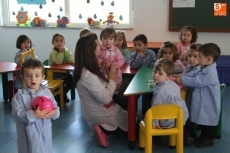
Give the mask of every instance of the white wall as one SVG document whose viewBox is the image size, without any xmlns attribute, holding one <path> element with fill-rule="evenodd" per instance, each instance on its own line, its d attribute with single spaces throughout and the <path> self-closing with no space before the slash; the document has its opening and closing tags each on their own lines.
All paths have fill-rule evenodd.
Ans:
<svg viewBox="0 0 230 153">
<path fill-rule="evenodd" d="M 127 40 L 131 41 L 137 34 L 143 33 L 148 37 L 148 41 L 167 41 L 167 40 L 175 42 L 179 41 L 179 32 L 168 32 L 168 6 L 169 0 L 134 0 L 134 25 L 133 30 L 124 30 L 126 34 Z M 32 40 L 35 45 L 36 54 L 42 61 L 48 58 L 50 52 L 52 48 L 51 40 L 54 33 L 59 32 L 64 34 L 66 41 L 66 46 L 74 53 L 75 45 L 79 37 L 79 29 L 71 29 L 49 28 L 45 29 L 39 28 L 20 28 L 4 27 L 0 27 L 0 61 L 8 61 L 13 62 L 15 54 L 18 50 L 16 47 L 16 40 L 19 34 L 25 34 L 29 36 Z M 220 47 L 222 51 L 222 55 L 230 55 L 230 33 L 204 33 L 198 32 L 198 43 L 205 43 L 212 42 L 217 43 Z M 101 29 L 93 29 L 93 31 L 99 35 Z"/>
</svg>

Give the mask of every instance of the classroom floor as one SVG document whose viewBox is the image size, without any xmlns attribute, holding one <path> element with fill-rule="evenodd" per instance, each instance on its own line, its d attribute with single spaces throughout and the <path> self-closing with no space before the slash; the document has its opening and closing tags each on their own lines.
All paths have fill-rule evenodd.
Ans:
<svg viewBox="0 0 230 153">
<path fill-rule="evenodd" d="M 122 153 L 143 153 L 138 148 L 138 140 L 135 150 L 129 150 L 127 146 L 127 138 L 124 136 L 109 136 L 109 140 L 110 144 L 108 148 L 102 148 L 95 145 L 95 139 L 93 133 L 91 129 L 84 120 L 81 114 L 80 101 L 76 91 L 76 99 L 72 101 L 65 105 L 65 110 L 61 111 L 61 115 L 59 119 L 53 121 L 53 152 L 56 153 Z M 1 93 L 0 96 L 0 153 L 17 153 L 16 130 L 14 121 L 11 114 L 11 102 L 4 102 Z M 228 111 L 230 110 L 230 86 L 228 86 L 225 91 L 224 96 L 223 113 L 222 135 L 221 139 L 215 139 L 215 143 L 214 147 L 201 149 L 200 148 L 196 148 L 194 144 L 190 144 L 184 148 L 184 153 L 230 153 L 230 119 Z M 153 151 L 155 153 L 176 153 L 175 149 L 169 149 L 168 146 L 167 138 L 163 138 L 163 144 L 159 146 L 154 146 Z M 2 86 L 0 82 L 0 91 L 2 91 Z M 139 105 L 142 103 L 139 99 Z M 139 110 L 137 114 L 141 114 Z M 138 108 L 141 110 L 141 107 Z M 0 81 L 1 83 L 1 76 Z"/>
</svg>

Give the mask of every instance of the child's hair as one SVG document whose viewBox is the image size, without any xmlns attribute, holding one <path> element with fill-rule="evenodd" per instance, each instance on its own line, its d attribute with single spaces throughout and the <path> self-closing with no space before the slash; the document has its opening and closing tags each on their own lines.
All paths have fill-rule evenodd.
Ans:
<svg viewBox="0 0 230 153">
<path fill-rule="evenodd" d="M 194 50 L 198 51 L 198 50 L 201 45 L 200 43 L 194 43 L 190 45 L 190 50 Z"/>
<path fill-rule="evenodd" d="M 39 60 L 30 58 L 30 59 L 25 60 L 22 65 L 21 69 L 22 70 L 20 71 L 22 76 L 24 73 L 24 69 L 27 68 L 35 69 L 36 68 L 41 68 L 42 70 L 42 72 L 43 76 L 45 72 L 43 63 L 40 61 Z"/>
<path fill-rule="evenodd" d="M 206 43 L 208 44 L 204 44 L 199 47 L 198 52 L 201 52 L 205 57 L 210 56 L 212 57 L 214 62 L 217 60 L 221 53 L 221 51 L 219 47 L 218 48 L 217 44 L 211 43 Z"/>
<path fill-rule="evenodd" d="M 163 53 L 165 48 L 170 48 L 172 50 L 173 56 L 173 62 L 174 62 L 179 59 L 179 55 L 176 45 L 172 43 L 169 41 L 165 42 L 164 42 L 159 51 L 158 55 L 158 59 L 161 58 L 163 58 Z"/>
<path fill-rule="evenodd" d="M 146 45 L 148 41 L 147 42 L 147 38 L 144 34 L 140 34 L 136 36 L 133 40 L 133 42 L 136 41 L 140 41 L 144 44 Z"/>
<path fill-rule="evenodd" d="M 171 60 L 165 59 L 162 58 L 162 59 L 157 62 L 154 67 L 154 70 L 158 70 L 158 71 L 162 69 L 164 70 L 164 71 L 167 75 L 168 76 L 173 75 L 174 69 L 175 69 L 175 65 L 174 64 Z"/>
<path fill-rule="evenodd" d="M 63 35 L 61 33 L 57 33 L 53 35 L 52 42 L 53 43 L 55 38 L 59 36 L 63 37 L 63 39 L 65 39 Z"/>
<path fill-rule="evenodd" d="M 81 37 L 87 34 L 92 32 L 91 29 L 90 29 L 87 27 L 80 30 L 80 37 Z"/>
<path fill-rule="evenodd" d="M 31 49 L 33 45 L 31 39 L 26 35 L 22 35 L 24 34 L 20 35 L 17 39 L 16 44 L 16 48 L 21 49 L 21 43 L 22 43 L 28 39 L 30 42 L 30 47 Z"/>
<path fill-rule="evenodd" d="M 100 78 L 107 82 L 109 82 L 107 78 L 103 75 L 99 66 L 97 62 L 97 57 L 96 59 L 95 51 L 98 43 L 94 42 L 98 39 L 96 34 L 94 33 L 90 33 L 85 36 L 81 37 L 77 42 L 75 50 L 75 61 L 74 77 L 74 82 L 75 86 L 76 84 L 80 79 L 83 68 L 87 69 L 87 70 L 96 75 Z"/>
<path fill-rule="evenodd" d="M 127 47 L 127 43 L 125 35 L 123 31 L 117 30 L 116 32 L 116 36 L 121 36 L 123 39 L 123 43 L 121 47 L 122 49 L 126 49 Z"/>
<path fill-rule="evenodd" d="M 196 42 L 197 38 L 198 38 L 197 33 L 197 32 L 194 26 L 189 25 L 182 27 L 182 29 L 180 31 L 180 33 L 179 38 L 181 42 L 183 42 L 182 37 L 184 31 L 190 31 L 192 35 L 192 39 L 190 43 L 192 43 Z"/>
<path fill-rule="evenodd" d="M 116 33 L 114 29 L 109 27 L 107 27 L 103 29 L 100 34 L 100 39 L 102 40 L 103 37 L 107 38 L 108 37 L 114 37 L 116 40 Z"/>
</svg>

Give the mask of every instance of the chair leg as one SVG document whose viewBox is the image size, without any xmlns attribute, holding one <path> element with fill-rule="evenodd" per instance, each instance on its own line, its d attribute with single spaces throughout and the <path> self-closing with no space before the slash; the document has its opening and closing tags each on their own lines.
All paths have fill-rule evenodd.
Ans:
<svg viewBox="0 0 230 153">
<path fill-rule="evenodd" d="M 145 147 L 145 142 L 144 133 L 142 129 L 141 128 L 140 126 L 139 129 L 139 149 L 144 149 Z"/>
<path fill-rule="evenodd" d="M 71 100 L 75 99 L 75 87 L 72 87 L 71 90 Z"/>
<path fill-rule="evenodd" d="M 177 140 L 176 135 L 170 135 L 169 138 L 169 147 L 172 149 L 174 149 L 176 145 L 176 138 Z"/>
<path fill-rule="evenodd" d="M 10 103 L 11 102 L 14 95 L 14 85 L 13 80 L 9 80 L 8 83 L 8 88 L 9 98 Z"/>
<path fill-rule="evenodd" d="M 152 153 L 152 135 L 146 134 L 145 135 L 145 153 Z"/>
<path fill-rule="evenodd" d="M 62 84 L 59 86 L 60 90 L 59 88 L 60 92 L 59 94 L 60 96 L 60 106 L 61 110 L 64 110 L 64 101 L 63 88 L 63 84 Z"/>
<path fill-rule="evenodd" d="M 177 135 L 176 142 L 176 153 L 182 153 L 184 152 L 183 148 L 184 150 L 183 145 L 184 147 L 183 138 L 183 132 L 181 132 Z"/>
</svg>

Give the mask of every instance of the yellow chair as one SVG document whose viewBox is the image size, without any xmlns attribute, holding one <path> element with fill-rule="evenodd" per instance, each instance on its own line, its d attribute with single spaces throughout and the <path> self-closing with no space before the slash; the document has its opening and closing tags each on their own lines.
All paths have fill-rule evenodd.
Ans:
<svg viewBox="0 0 230 153">
<path fill-rule="evenodd" d="M 64 108 L 64 103 L 63 88 L 63 80 L 56 80 L 50 79 L 52 80 L 45 80 L 41 83 L 46 86 L 47 86 L 48 89 L 52 92 L 53 96 L 55 96 L 59 94 L 60 96 L 60 109 L 63 110 Z M 31 50 L 20 54 L 20 64 L 21 66 L 24 61 L 24 59 L 25 57 L 30 55 L 32 57 L 30 58 L 35 58 L 35 54 L 34 49 L 31 49 Z"/>
<path fill-rule="evenodd" d="M 146 112 L 144 121 L 141 121 L 139 124 L 140 127 L 139 132 L 139 147 L 141 148 L 145 148 L 145 153 L 152 153 L 152 136 L 160 136 L 169 135 L 169 142 L 170 146 L 175 146 L 176 144 L 176 152 L 179 153 L 183 153 L 183 125 L 184 121 L 183 112 L 182 108 L 176 105 L 167 104 L 165 105 L 160 105 L 152 107 Z M 156 119 L 160 120 L 171 119 L 176 119 L 176 126 L 172 128 L 166 129 L 154 129 L 152 128 L 153 124 L 153 120 L 157 120 Z"/>
</svg>

